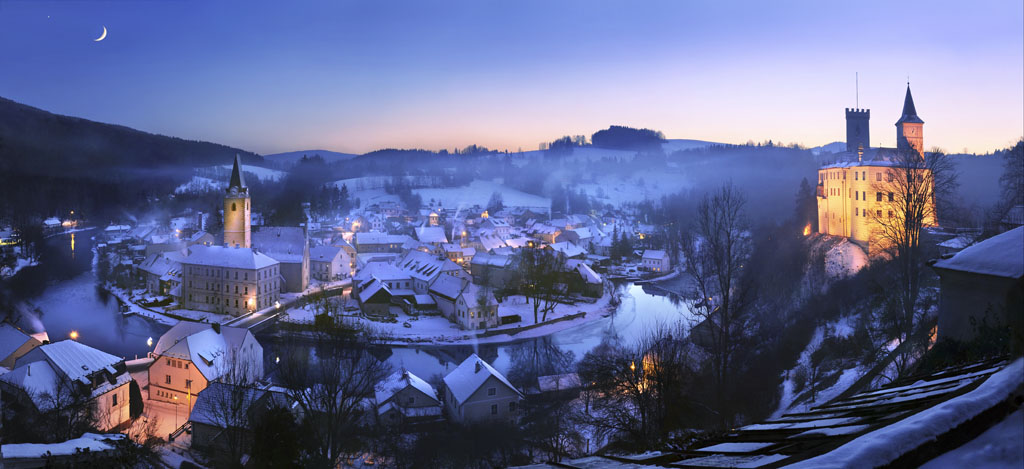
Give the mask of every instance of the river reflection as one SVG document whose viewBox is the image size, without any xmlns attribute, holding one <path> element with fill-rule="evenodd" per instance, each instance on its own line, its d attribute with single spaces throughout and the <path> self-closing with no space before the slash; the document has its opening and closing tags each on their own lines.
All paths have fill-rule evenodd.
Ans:
<svg viewBox="0 0 1024 469">
<path fill-rule="evenodd" d="M 68 339 L 72 330 L 77 331 L 80 342 L 112 354 L 130 359 L 136 356 L 143 356 L 150 350 L 145 341 L 150 337 L 158 338 L 168 328 L 139 317 L 124 317 L 119 311 L 118 300 L 97 285 L 97 280 L 91 269 L 92 259 L 92 231 L 57 236 L 47 239 L 41 250 L 41 265 L 22 270 L 11 283 L 12 291 L 21 302 L 19 323 L 28 332 L 39 332 L 44 329 L 52 341 Z"/>
<path fill-rule="evenodd" d="M 573 364 L 605 340 L 616 341 L 625 345 L 632 345 L 646 333 L 660 326 L 684 325 L 689 328 L 691 317 L 690 311 L 673 291 L 681 291 L 683 283 L 677 282 L 656 286 L 625 283 L 617 287 L 624 295 L 614 314 L 545 336 L 502 345 L 482 344 L 393 346 L 387 359 L 394 369 L 405 369 L 433 383 L 456 367 L 472 353 L 476 353 L 514 381 L 516 372 L 525 371 L 542 375 L 570 372 Z M 278 342 L 274 337 L 261 335 L 259 339 L 264 346 L 268 369 L 273 369 L 272 358 L 277 354 Z"/>
</svg>

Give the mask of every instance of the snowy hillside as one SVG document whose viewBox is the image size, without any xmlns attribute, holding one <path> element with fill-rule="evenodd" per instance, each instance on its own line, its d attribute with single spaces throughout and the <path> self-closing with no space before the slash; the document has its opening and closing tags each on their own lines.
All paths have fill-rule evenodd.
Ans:
<svg viewBox="0 0 1024 469">
<path fill-rule="evenodd" d="M 687 139 L 667 139 L 662 145 L 663 150 L 668 154 L 677 151 L 687 150 L 707 147 L 713 145 L 720 145 L 720 143 L 706 141 Z"/>
<path fill-rule="evenodd" d="M 191 180 L 188 182 L 178 186 L 174 191 L 175 194 L 194 193 L 200 193 L 222 189 L 225 183 L 208 178 L 199 176 L 193 176 Z"/>
<path fill-rule="evenodd" d="M 305 156 L 311 157 L 317 155 L 323 158 L 325 162 L 330 163 L 338 161 L 342 161 L 354 158 L 359 155 L 325 150 L 319 149 L 314 150 L 308 150 L 296 151 L 265 155 L 264 158 L 270 161 L 288 164 L 293 164 Z"/>
<path fill-rule="evenodd" d="M 501 192 L 504 205 L 508 207 L 531 207 L 548 209 L 552 201 L 548 198 L 522 192 L 492 181 L 475 180 L 467 186 L 448 188 L 432 188 L 414 189 L 415 193 L 419 194 L 425 203 L 432 200 L 441 201 L 444 207 L 453 207 L 478 205 L 482 206 L 486 205 L 493 192 Z"/>
<path fill-rule="evenodd" d="M 836 153 L 842 152 L 846 151 L 846 142 L 837 142 L 839 141 L 812 148 L 810 150 L 814 155 L 818 155 Z"/>
<path fill-rule="evenodd" d="M 255 175 L 260 181 L 278 181 L 286 174 L 285 172 L 256 166 L 246 165 L 242 165 L 242 171 L 246 177 L 251 177 L 251 175 Z M 231 164 L 219 166 L 224 170 L 229 171 L 233 168 Z"/>
</svg>

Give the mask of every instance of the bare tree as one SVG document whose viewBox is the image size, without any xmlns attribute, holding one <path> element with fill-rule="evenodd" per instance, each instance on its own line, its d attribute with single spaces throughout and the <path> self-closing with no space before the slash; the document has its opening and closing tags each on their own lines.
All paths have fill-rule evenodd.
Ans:
<svg viewBox="0 0 1024 469">
<path fill-rule="evenodd" d="M 752 248 L 744 209 L 746 201 L 741 192 L 730 183 L 726 183 L 716 192 L 706 195 L 698 206 L 694 224 L 683 236 L 682 250 L 687 270 L 693 281 L 695 293 L 687 301 L 695 317 L 692 335 L 695 342 L 709 351 L 715 389 L 719 400 L 717 408 L 723 419 L 722 425 L 728 426 L 729 413 L 726 408 L 731 390 L 732 357 L 745 327 L 745 311 L 750 302 L 753 290 L 743 276 L 744 266 L 750 257 Z"/>
<path fill-rule="evenodd" d="M 210 384 L 203 392 L 205 413 L 221 430 L 221 443 L 213 459 L 222 467 L 241 467 L 242 456 L 249 450 L 254 406 L 261 395 L 258 384 L 261 367 L 258 362 L 262 357 L 247 350 L 232 349 L 227 352 L 218 366 L 221 372 L 219 380 Z"/>
<path fill-rule="evenodd" d="M 92 398 L 89 386 L 73 380 L 62 374 L 58 373 L 54 388 L 50 391 L 35 394 L 33 399 L 40 411 L 37 422 L 32 430 L 37 431 L 48 441 L 64 441 L 81 436 L 84 432 L 96 430 L 99 419 L 96 403 Z"/>
<path fill-rule="evenodd" d="M 565 269 L 565 259 L 561 254 L 551 251 L 539 249 L 523 248 L 518 251 L 514 261 L 515 267 L 521 279 L 520 286 L 520 291 L 533 305 L 534 323 L 546 321 L 547 315 L 554 310 L 557 305 L 566 301 L 568 293 L 566 284 L 562 282 L 562 276 Z"/>
<path fill-rule="evenodd" d="M 303 464 L 307 467 L 326 468 L 337 467 L 344 458 L 360 450 L 363 445 L 359 438 L 364 434 L 360 430 L 367 409 L 366 402 L 373 397 L 375 386 L 390 373 L 390 365 L 377 359 L 372 353 L 380 343 L 376 335 L 345 322 L 324 322 L 317 325 L 304 341 L 287 344 L 282 352 L 281 361 L 278 371 L 281 383 L 289 390 L 289 396 L 301 409 L 304 416 L 301 429 L 306 445 Z"/>
<path fill-rule="evenodd" d="M 921 245 L 921 236 L 923 228 L 936 225 L 938 220 L 937 206 L 945 204 L 944 198 L 950 196 L 957 187 L 957 176 L 952 163 L 943 152 L 937 150 L 923 155 L 914 150 L 905 150 L 894 155 L 882 181 L 875 181 L 872 187 L 876 192 L 875 209 L 868 209 L 868 216 L 873 222 L 872 241 L 892 258 L 895 268 L 893 273 L 896 280 L 896 301 L 902 314 L 898 319 L 898 328 L 901 341 L 909 340 L 916 326 L 915 316 L 920 296 L 922 277 L 925 271 L 924 256 Z"/>
</svg>

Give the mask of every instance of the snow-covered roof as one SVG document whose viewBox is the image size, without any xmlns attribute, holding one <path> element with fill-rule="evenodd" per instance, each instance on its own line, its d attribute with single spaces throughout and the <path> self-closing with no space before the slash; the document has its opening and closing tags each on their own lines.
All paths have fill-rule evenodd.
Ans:
<svg viewBox="0 0 1024 469">
<path fill-rule="evenodd" d="M 154 355 L 161 357 L 170 357 L 191 361 L 199 372 L 209 380 L 216 379 L 228 370 L 229 364 L 226 362 L 229 352 L 241 349 L 246 337 L 252 333 L 243 327 L 220 326 L 220 333 L 214 330 L 212 324 L 181 321 L 162 335 L 154 348 Z M 253 339 L 254 346 L 259 348 L 259 356 L 262 357 L 262 347 Z M 254 353 L 253 359 L 257 358 Z"/>
<path fill-rule="evenodd" d="M 306 237 L 303 228 L 297 227 L 264 227 L 257 231 L 252 232 L 251 237 L 252 246 L 257 250 L 282 263 L 301 263 L 303 259 L 307 243 Z"/>
<path fill-rule="evenodd" d="M 3 460 L 8 460 L 9 464 L 18 465 L 17 459 L 31 460 L 41 460 L 46 459 L 47 455 L 54 456 L 68 456 L 85 452 L 94 454 L 114 450 L 117 446 L 115 442 L 128 437 L 124 434 L 106 434 L 84 433 L 81 437 L 61 442 L 48 444 L 26 443 L 11 444 L 6 442 L 0 449 Z"/>
<path fill-rule="evenodd" d="M 393 235 L 385 233 L 375 232 L 359 232 L 355 234 L 355 245 L 362 245 L 385 244 L 403 244 L 408 239 L 409 239 L 407 235 Z"/>
<path fill-rule="evenodd" d="M 497 303 L 496 299 L 490 289 L 484 291 L 482 286 L 470 282 L 466 284 L 466 286 L 461 293 L 466 303 L 468 308 L 474 308 L 482 306 L 487 306 L 496 305 Z M 479 300 L 485 296 L 486 298 L 487 305 L 480 305 Z"/>
<path fill-rule="evenodd" d="M 281 388 L 269 387 L 242 386 L 224 383 L 220 381 L 213 381 L 195 396 L 193 407 L 188 419 L 190 422 L 206 424 L 223 429 L 226 422 L 225 413 L 225 407 L 228 402 L 241 402 L 245 407 L 250 407 L 260 402 L 267 402 L 263 399 L 269 393 L 271 398 L 280 405 L 284 406 L 289 400 L 285 391 Z M 231 417 L 232 423 L 247 426 L 251 412 L 242 412 L 238 418 Z"/>
<path fill-rule="evenodd" d="M 934 268 L 1018 279 L 1024 277 L 1024 227 L 1019 227 L 968 247 L 948 259 L 943 259 L 935 262 Z"/>
<path fill-rule="evenodd" d="M 278 261 L 262 253 L 247 248 L 214 246 L 194 245 L 188 248 L 188 255 L 181 260 L 182 264 L 216 267 L 248 269 L 259 269 L 279 264 Z"/>
<path fill-rule="evenodd" d="M 425 227 L 420 227 L 416 229 L 416 234 L 417 238 L 420 242 L 432 244 L 444 243 L 448 242 L 447 238 L 442 227 L 434 226 L 429 226 Z"/>
<path fill-rule="evenodd" d="M 376 386 L 375 393 L 376 400 L 378 405 L 382 405 L 386 403 L 398 392 L 408 387 L 411 387 L 419 391 L 437 401 L 437 394 L 435 389 L 428 383 L 414 374 L 406 370 L 400 370 L 393 373 L 381 383 Z"/>
<path fill-rule="evenodd" d="M 359 300 L 363 303 L 367 302 L 380 292 L 386 293 L 388 298 L 393 294 L 384 283 L 376 279 L 373 279 L 359 290 Z"/>
<path fill-rule="evenodd" d="M 464 282 L 462 279 L 449 275 L 439 275 L 430 286 L 429 291 L 432 293 L 437 294 L 449 300 L 454 301 L 462 291 L 464 286 Z"/>
<path fill-rule="evenodd" d="M 139 265 L 138 269 L 151 274 L 162 277 L 168 274 L 180 274 L 181 263 L 184 258 L 182 254 L 176 251 L 167 251 L 169 252 L 155 253 L 150 255 Z"/>
<path fill-rule="evenodd" d="M 506 377 L 475 354 L 472 354 L 450 373 L 444 377 L 443 381 L 458 403 L 463 403 L 486 382 L 488 378 L 492 376 L 496 378 L 510 389 L 518 394 L 523 395 L 520 391 L 508 381 Z"/>
<path fill-rule="evenodd" d="M 337 246 L 317 246 L 310 248 L 310 258 L 312 261 L 329 262 L 333 261 L 338 256 L 342 250 L 342 248 Z"/>
<path fill-rule="evenodd" d="M 411 279 L 410 273 L 397 266 L 387 262 L 370 262 L 357 273 L 354 279 L 357 284 L 373 279 L 377 279 L 383 281 L 402 281 Z"/>
<path fill-rule="evenodd" d="M 566 241 L 564 242 L 559 242 L 548 245 L 553 251 L 563 254 L 567 257 L 570 258 L 586 254 L 586 251 L 572 242 Z"/>
<path fill-rule="evenodd" d="M 566 262 L 566 266 L 577 271 L 585 282 L 592 284 L 599 284 L 603 283 L 603 277 L 597 273 L 586 263 L 580 260 L 570 260 Z"/>
<path fill-rule="evenodd" d="M 502 255 L 485 253 L 481 253 L 474 256 L 471 262 L 472 265 L 485 265 L 497 267 L 506 267 L 511 265 L 511 257 L 506 255 Z"/>
<path fill-rule="evenodd" d="M 123 359 L 73 340 L 69 339 L 39 346 L 15 361 L 15 369 L 25 364 L 45 360 L 49 362 L 59 372 L 65 377 L 71 380 L 80 380 L 96 372 L 105 370 L 115 374 L 114 367 Z"/>
<path fill-rule="evenodd" d="M 397 262 L 397 266 L 413 278 L 429 281 L 440 274 L 442 268 L 445 260 L 435 255 L 420 251 L 410 251 L 402 258 Z"/>
<path fill-rule="evenodd" d="M 643 254 L 643 259 L 664 260 L 668 258 L 667 253 L 663 250 L 645 250 Z"/>
</svg>

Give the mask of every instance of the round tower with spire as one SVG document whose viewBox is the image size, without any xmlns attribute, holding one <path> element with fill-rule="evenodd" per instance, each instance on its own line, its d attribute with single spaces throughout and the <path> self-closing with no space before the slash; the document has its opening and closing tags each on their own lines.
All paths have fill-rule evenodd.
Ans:
<svg viewBox="0 0 1024 469">
<path fill-rule="evenodd" d="M 923 136 L 923 127 L 924 121 L 918 117 L 908 81 L 903 111 L 901 118 L 896 122 L 897 132 L 897 150 L 904 151 L 913 150 L 922 156 L 924 151 Z"/>
<path fill-rule="evenodd" d="M 241 169 L 240 157 L 236 154 L 229 184 L 227 188 L 224 203 L 224 243 L 228 246 L 232 247 L 251 248 L 251 218 L 250 195 L 245 184 Z"/>
</svg>

